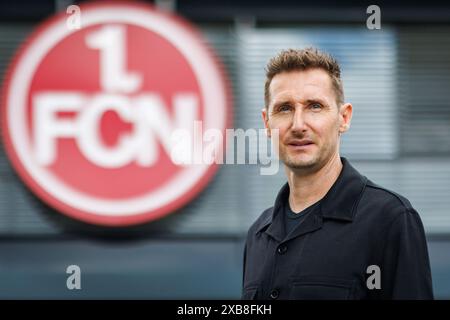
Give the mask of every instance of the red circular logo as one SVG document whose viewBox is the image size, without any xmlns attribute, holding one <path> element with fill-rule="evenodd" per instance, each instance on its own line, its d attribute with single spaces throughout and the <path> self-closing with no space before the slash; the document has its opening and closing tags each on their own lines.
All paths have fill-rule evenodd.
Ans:
<svg viewBox="0 0 450 320">
<path fill-rule="evenodd" d="M 68 28 L 66 14 L 55 17 L 39 28 L 16 57 L 5 83 L 2 115 L 4 141 L 8 155 L 14 167 L 28 187 L 42 200 L 59 211 L 79 220 L 100 225 L 121 226 L 148 222 L 166 215 L 183 206 L 204 188 L 218 166 L 213 163 L 177 164 L 170 158 L 174 143 L 173 132 L 179 129 L 189 130 L 200 120 L 203 130 L 212 129 L 225 131 L 230 114 L 226 81 L 219 66 L 202 39 L 192 27 L 179 18 L 158 11 L 149 6 L 113 3 L 81 6 L 81 29 Z M 221 148 L 224 142 L 219 140 L 216 147 Z"/>
</svg>

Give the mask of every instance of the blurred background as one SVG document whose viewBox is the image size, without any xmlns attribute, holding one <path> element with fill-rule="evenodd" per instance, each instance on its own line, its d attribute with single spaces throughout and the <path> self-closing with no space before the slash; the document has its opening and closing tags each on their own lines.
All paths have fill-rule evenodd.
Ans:
<svg viewBox="0 0 450 320">
<path fill-rule="evenodd" d="M 450 3 L 430 0 L 425 3 L 392 4 L 385 0 L 376 3 L 381 9 L 381 30 L 369 30 L 366 25 L 368 3 L 347 0 L 336 2 L 327 0 L 306 1 L 198 0 L 150 1 L 163 10 L 171 10 L 193 23 L 204 35 L 224 64 L 233 88 L 234 128 L 262 128 L 260 110 L 263 105 L 264 68 L 268 59 L 282 49 L 315 46 L 333 54 L 341 64 L 346 100 L 354 105 L 354 116 L 350 132 L 344 136 L 341 151 L 357 169 L 373 181 L 408 198 L 421 215 L 427 235 L 435 296 L 440 299 L 450 298 Z M 160 221 L 144 226 L 114 230 L 85 225 L 57 214 L 30 193 L 15 174 L 1 147 L 0 152 L 0 298 L 64 298 L 236 299 L 240 297 L 244 240 L 248 228 L 264 209 L 272 205 L 278 191 L 285 181 L 283 169 L 273 176 L 260 176 L 258 165 L 222 165 L 212 181 L 202 193 L 181 210 Z M 2 77 L 16 50 L 37 25 L 53 14 L 81 1 L 27 1 L 18 0 L 0 2 L 0 73 Z M 66 267 L 72 264 L 79 265 L 82 271 L 82 290 L 67 290 L 66 285 Z"/>
</svg>

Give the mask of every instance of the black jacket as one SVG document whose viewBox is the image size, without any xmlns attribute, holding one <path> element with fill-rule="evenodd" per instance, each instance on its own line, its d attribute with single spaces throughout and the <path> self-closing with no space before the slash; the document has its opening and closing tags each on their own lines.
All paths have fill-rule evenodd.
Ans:
<svg viewBox="0 0 450 320">
<path fill-rule="evenodd" d="M 378 186 L 363 176 L 351 166 L 345 158 L 341 158 L 343 164 L 343 168 L 338 178 L 321 202 L 289 236 L 285 238 L 282 211 L 283 203 L 288 201 L 289 187 L 286 183 L 277 196 L 274 207 L 265 210 L 249 229 L 244 254 L 243 299 L 433 299 L 432 284 L 427 246 L 422 222 L 417 212 L 406 198 Z M 374 277 L 379 277 L 379 286 Z M 374 269 L 379 267 L 379 273 Z"/>
</svg>

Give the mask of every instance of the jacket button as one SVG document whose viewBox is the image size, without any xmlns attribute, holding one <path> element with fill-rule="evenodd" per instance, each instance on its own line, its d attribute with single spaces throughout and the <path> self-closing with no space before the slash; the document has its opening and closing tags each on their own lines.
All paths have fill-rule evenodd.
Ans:
<svg viewBox="0 0 450 320">
<path fill-rule="evenodd" d="M 272 290 L 270 294 L 270 298 L 273 299 L 277 299 L 279 296 L 279 291 L 275 289 L 276 290 Z"/>
<path fill-rule="evenodd" d="M 278 247 L 277 251 L 279 254 L 283 254 L 286 253 L 287 249 L 287 246 L 286 245 L 282 245 Z"/>
</svg>

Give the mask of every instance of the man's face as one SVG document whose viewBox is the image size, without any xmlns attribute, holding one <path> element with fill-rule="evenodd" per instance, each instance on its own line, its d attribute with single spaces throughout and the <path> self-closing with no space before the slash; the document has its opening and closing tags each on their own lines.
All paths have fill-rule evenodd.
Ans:
<svg viewBox="0 0 450 320">
<path fill-rule="evenodd" d="M 270 94 L 269 110 L 263 109 L 263 117 L 269 136 L 272 129 L 279 129 L 279 152 L 280 158 L 290 169 L 304 169 L 321 168 L 333 155 L 338 153 L 339 147 L 339 135 L 348 129 L 351 118 L 352 108 L 351 104 L 345 104 L 338 108 L 330 76 L 323 69 L 308 69 L 310 70 L 285 72 L 278 74 L 272 79 L 269 90 Z"/>
</svg>

